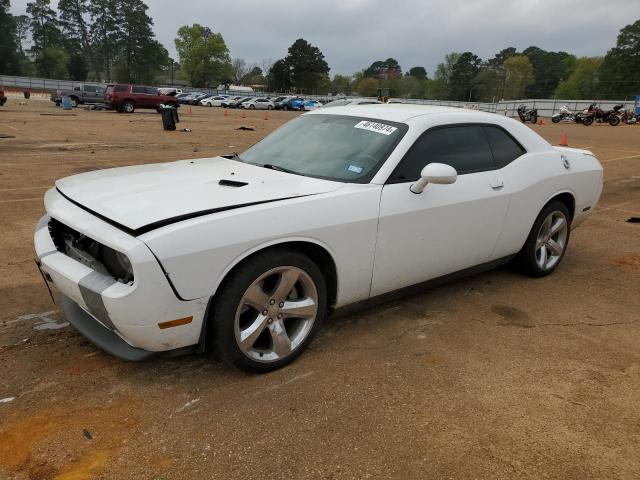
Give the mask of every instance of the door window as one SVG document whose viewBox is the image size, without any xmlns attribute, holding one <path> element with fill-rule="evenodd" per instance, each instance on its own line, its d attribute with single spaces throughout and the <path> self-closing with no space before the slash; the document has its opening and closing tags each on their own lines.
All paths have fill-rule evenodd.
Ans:
<svg viewBox="0 0 640 480">
<path fill-rule="evenodd" d="M 474 125 L 463 125 L 432 128 L 419 137 L 389 178 L 389 183 L 398 183 L 418 180 L 423 167 L 430 163 L 441 163 L 449 165 L 455 168 L 459 175 L 495 169 L 492 153 L 482 126 Z"/>
<path fill-rule="evenodd" d="M 507 132 L 500 128 L 495 126 L 486 126 L 484 129 L 491 148 L 496 166 L 498 169 L 502 168 L 510 163 L 514 160 L 526 153 L 525 149 L 512 137 Z"/>
<path fill-rule="evenodd" d="M 139 86 L 133 86 L 132 89 L 132 93 L 141 94 L 147 93 L 145 91 L 145 87 Z"/>
</svg>

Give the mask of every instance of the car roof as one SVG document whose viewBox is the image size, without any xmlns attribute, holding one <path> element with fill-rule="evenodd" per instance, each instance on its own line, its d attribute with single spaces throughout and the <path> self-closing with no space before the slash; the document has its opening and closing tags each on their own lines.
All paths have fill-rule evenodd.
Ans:
<svg viewBox="0 0 640 480">
<path fill-rule="evenodd" d="M 452 107 L 447 107 L 427 105 L 407 104 L 351 104 L 349 105 L 333 107 L 329 110 L 321 110 L 308 113 L 311 114 L 320 114 L 343 115 L 362 117 L 375 118 L 383 120 L 398 122 L 405 122 L 411 118 L 419 116 L 443 113 L 457 113 L 464 112 L 484 116 L 492 116 L 493 114 L 472 110 Z"/>
</svg>

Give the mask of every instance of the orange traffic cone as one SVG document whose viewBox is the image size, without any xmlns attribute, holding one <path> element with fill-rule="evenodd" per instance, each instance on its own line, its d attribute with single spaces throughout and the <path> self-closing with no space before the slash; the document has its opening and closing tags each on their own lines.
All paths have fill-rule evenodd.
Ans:
<svg viewBox="0 0 640 480">
<path fill-rule="evenodd" d="M 189 106 L 188 113 L 191 114 L 192 112 L 192 108 L 193 107 Z"/>
<path fill-rule="evenodd" d="M 265 111 L 264 114 L 264 120 L 267 121 L 268 119 L 268 111 Z"/>
<path fill-rule="evenodd" d="M 538 125 L 545 125 L 545 123 L 543 119 L 541 119 L 538 121 Z"/>
<path fill-rule="evenodd" d="M 224 112 L 224 116 L 227 117 L 228 115 L 228 111 L 225 107 Z"/>
<path fill-rule="evenodd" d="M 561 138 L 560 146 L 568 146 L 568 143 L 567 136 L 566 132 L 563 132 Z"/>
<path fill-rule="evenodd" d="M 241 118 L 246 118 L 246 114 L 244 109 L 242 109 Z"/>
</svg>

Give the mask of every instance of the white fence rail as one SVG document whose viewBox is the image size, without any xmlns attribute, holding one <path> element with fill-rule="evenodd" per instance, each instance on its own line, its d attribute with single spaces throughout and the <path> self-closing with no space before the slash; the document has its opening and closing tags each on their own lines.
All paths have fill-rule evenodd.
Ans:
<svg viewBox="0 0 640 480">
<path fill-rule="evenodd" d="M 464 108 L 471 108 L 493 113 L 501 114 L 513 117 L 517 116 L 517 109 L 520 104 L 524 104 L 532 108 L 537 108 L 540 117 L 550 117 L 564 105 L 574 111 L 580 111 L 587 108 L 592 103 L 596 103 L 604 110 L 611 109 L 614 105 L 621 104 L 627 109 L 640 109 L 640 102 L 631 100 L 573 100 L 551 99 L 527 99 L 504 101 L 493 103 L 463 102 L 439 100 L 411 99 L 397 99 L 404 103 L 445 106 Z M 84 85 L 105 85 L 94 82 L 84 82 L 38 78 L 0 75 L 0 85 L 21 90 L 43 90 L 72 89 L 77 86 Z M 269 95 L 276 96 L 285 94 L 262 92 L 240 92 L 182 87 L 182 91 L 200 91 L 218 94 L 226 93 L 248 97 Z M 331 97 L 324 95 L 302 95 L 306 98 L 320 100 L 329 100 L 343 97 Z"/>
</svg>

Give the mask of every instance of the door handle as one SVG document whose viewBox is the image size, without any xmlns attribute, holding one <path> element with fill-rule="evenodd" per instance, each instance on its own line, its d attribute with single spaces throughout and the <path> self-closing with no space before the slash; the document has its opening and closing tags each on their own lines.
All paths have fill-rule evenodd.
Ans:
<svg viewBox="0 0 640 480">
<path fill-rule="evenodd" d="M 499 190 L 503 188 L 504 187 L 504 183 L 502 179 L 494 179 L 490 184 L 491 188 L 495 190 Z"/>
</svg>

